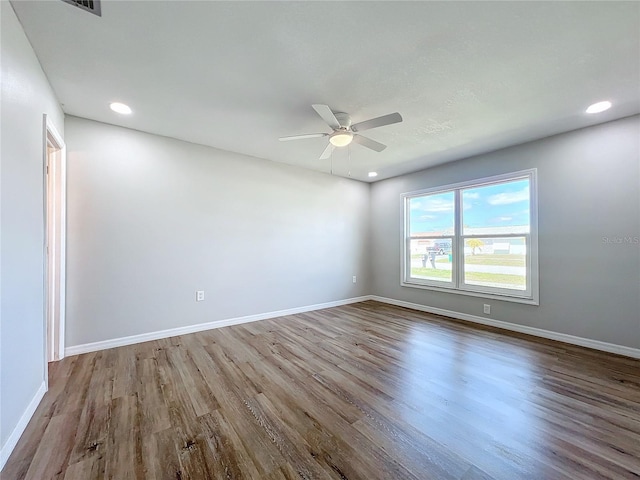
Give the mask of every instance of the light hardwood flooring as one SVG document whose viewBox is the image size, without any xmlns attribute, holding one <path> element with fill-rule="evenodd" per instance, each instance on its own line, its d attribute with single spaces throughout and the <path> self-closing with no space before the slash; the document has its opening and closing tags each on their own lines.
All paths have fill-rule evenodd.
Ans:
<svg viewBox="0 0 640 480">
<path fill-rule="evenodd" d="M 486 479 L 640 479 L 640 361 L 368 301 L 358 304 L 224 328 L 71 357 L 50 365 L 50 387 L 2 473 L 1 480 L 184 479 L 454 479 L 459 480 Z"/>
</svg>

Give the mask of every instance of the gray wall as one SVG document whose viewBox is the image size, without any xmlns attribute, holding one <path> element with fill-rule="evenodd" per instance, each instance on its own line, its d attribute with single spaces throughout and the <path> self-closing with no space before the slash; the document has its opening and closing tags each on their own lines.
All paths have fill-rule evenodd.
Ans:
<svg viewBox="0 0 640 480">
<path fill-rule="evenodd" d="M 0 445 L 4 445 L 44 380 L 44 265 L 43 246 L 44 242 L 43 185 L 43 113 L 50 115 L 58 131 L 63 134 L 63 114 L 33 51 L 9 3 L 3 0 L 0 4 L 1 28 L 1 130 L 0 231 L 1 294 L 0 321 L 1 336 L 0 345 Z"/>
<path fill-rule="evenodd" d="M 423 171 L 375 183 L 371 189 L 372 248 L 372 294 L 462 313 L 483 316 L 483 303 L 490 303 L 494 319 L 636 348 L 640 348 L 640 247 L 639 243 L 606 243 L 604 238 L 640 237 L 640 116 L 635 116 L 428 169 Z M 402 229 L 400 193 L 536 167 L 538 171 L 540 306 L 533 306 L 405 287 L 400 286 L 400 253 Z"/>
<path fill-rule="evenodd" d="M 368 265 L 369 188 L 368 184 L 74 117 L 66 117 L 66 139 L 68 154 L 67 308 L 66 345 L 71 346 L 224 319 L 339 300 L 370 293 Z M 195 290 L 206 290 L 206 301 L 195 303 Z M 352 284 L 352 275 L 358 275 L 358 284 Z"/>
</svg>

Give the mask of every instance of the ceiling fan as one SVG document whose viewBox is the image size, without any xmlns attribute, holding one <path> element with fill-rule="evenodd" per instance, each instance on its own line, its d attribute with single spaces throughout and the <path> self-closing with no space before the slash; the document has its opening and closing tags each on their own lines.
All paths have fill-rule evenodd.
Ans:
<svg viewBox="0 0 640 480">
<path fill-rule="evenodd" d="M 359 134 L 362 131 L 392 124 L 402 122 L 402 116 L 397 112 L 368 120 L 354 124 L 351 123 L 351 119 L 348 114 L 341 112 L 333 112 L 327 105 L 315 104 L 311 106 L 329 126 L 334 131 L 331 133 L 316 133 L 282 137 L 279 138 L 280 141 L 285 141 L 323 137 L 329 137 L 329 143 L 320 157 L 321 161 L 330 157 L 335 147 L 343 147 L 349 145 L 352 141 L 377 152 L 383 151 L 386 147 L 386 145 Z"/>
</svg>

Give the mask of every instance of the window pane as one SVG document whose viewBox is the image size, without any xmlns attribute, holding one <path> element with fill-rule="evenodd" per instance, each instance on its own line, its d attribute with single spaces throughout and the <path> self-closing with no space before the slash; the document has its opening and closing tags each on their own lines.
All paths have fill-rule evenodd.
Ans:
<svg viewBox="0 0 640 480">
<path fill-rule="evenodd" d="M 455 220 L 454 210 L 455 204 L 453 191 L 410 198 L 408 202 L 409 210 L 410 236 L 422 235 L 437 236 L 454 235 L 454 229 Z"/>
<path fill-rule="evenodd" d="M 451 248 L 452 242 L 452 238 L 436 239 L 415 239 L 410 242 L 411 261 L 410 278 L 423 279 L 442 282 L 452 282 L 452 252 Z"/>
<path fill-rule="evenodd" d="M 463 215 L 463 235 L 501 234 L 530 233 L 530 191 L 529 178 L 465 189 L 461 191 Z"/>
<path fill-rule="evenodd" d="M 464 284 L 478 286 L 518 290 L 522 291 L 526 290 L 526 276 L 527 272 L 526 263 L 526 237 L 510 237 L 506 238 L 473 238 L 464 240 Z"/>
</svg>

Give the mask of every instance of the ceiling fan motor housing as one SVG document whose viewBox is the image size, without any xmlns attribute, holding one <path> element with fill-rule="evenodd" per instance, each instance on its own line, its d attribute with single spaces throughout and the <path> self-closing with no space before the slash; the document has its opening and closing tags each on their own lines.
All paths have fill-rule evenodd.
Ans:
<svg viewBox="0 0 640 480">
<path fill-rule="evenodd" d="M 350 115 L 346 113 L 342 112 L 334 112 L 334 114 L 336 118 L 341 126 L 342 127 L 348 129 L 350 128 L 352 123 Z"/>
</svg>

